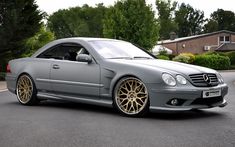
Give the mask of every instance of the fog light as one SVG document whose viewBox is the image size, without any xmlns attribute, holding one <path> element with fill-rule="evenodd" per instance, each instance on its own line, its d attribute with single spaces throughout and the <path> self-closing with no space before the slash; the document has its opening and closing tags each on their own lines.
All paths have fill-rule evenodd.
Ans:
<svg viewBox="0 0 235 147">
<path fill-rule="evenodd" d="M 171 101 L 171 105 L 177 106 L 176 105 L 178 104 L 178 100 L 176 99 L 172 99 Z"/>
</svg>

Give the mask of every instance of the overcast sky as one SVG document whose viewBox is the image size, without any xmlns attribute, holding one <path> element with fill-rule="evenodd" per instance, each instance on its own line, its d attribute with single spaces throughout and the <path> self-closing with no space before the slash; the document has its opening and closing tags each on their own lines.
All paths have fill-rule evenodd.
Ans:
<svg viewBox="0 0 235 147">
<path fill-rule="evenodd" d="M 104 3 L 105 6 L 113 5 L 116 0 L 36 0 L 40 10 L 47 12 L 49 14 L 51 14 L 56 11 L 60 9 L 65 9 L 70 7 L 81 6 L 84 4 L 87 4 L 91 6 L 95 6 L 95 4 L 100 3 Z M 235 0 L 174 0 L 179 2 L 177 3 L 181 3 L 183 2 L 187 4 L 190 4 L 194 8 L 199 9 L 204 11 L 206 17 L 209 17 L 211 13 L 215 11 L 219 8 L 221 8 L 225 10 L 229 10 L 235 12 Z M 145 1 L 149 4 L 151 4 L 155 7 L 155 0 L 147 0 Z M 156 10 L 154 7 L 153 9 Z"/>
</svg>

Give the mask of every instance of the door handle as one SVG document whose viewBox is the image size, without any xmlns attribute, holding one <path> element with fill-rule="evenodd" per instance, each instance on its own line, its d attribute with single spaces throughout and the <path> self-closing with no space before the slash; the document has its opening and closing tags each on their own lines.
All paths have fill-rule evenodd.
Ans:
<svg viewBox="0 0 235 147">
<path fill-rule="evenodd" d="M 60 68 L 59 65 L 55 64 L 53 65 L 53 69 L 59 69 Z"/>
</svg>

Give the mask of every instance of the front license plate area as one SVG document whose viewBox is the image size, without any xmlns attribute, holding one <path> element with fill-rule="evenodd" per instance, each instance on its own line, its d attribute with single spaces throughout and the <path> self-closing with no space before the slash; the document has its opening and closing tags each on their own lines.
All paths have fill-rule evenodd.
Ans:
<svg viewBox="0 0 235 147">
<path fill-rule="evenodd" d="M 217 97 L 221 96 L 221 89 L 215 89 L 211 90 L 203 91 L 203 98 Z"/>
</svg>

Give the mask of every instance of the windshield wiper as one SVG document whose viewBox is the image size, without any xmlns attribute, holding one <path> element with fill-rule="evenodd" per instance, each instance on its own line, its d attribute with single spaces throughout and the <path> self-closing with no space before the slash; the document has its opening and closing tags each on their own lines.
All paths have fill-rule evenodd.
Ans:
<svg viewBox="0 0 235 147">
<path fill-rule="evenodd" d="M 112 58 L 106 58 L 109 59 L 133 59 L 130 57 L 114 57 Z"/>
<path fill-rule="evenodd" d="M 108 59 L 154 59 L 150 57 L 139 56 L 135 56 L 133 57 L 119 57 L 107 58 Z"/>
<path fill-rule="evenodd" d="M 133 59 L 142 59 L 140 58 L 147 59 L 154 59 L 150 57 L 138 56 L 134 56 Z"/>
</svg>

